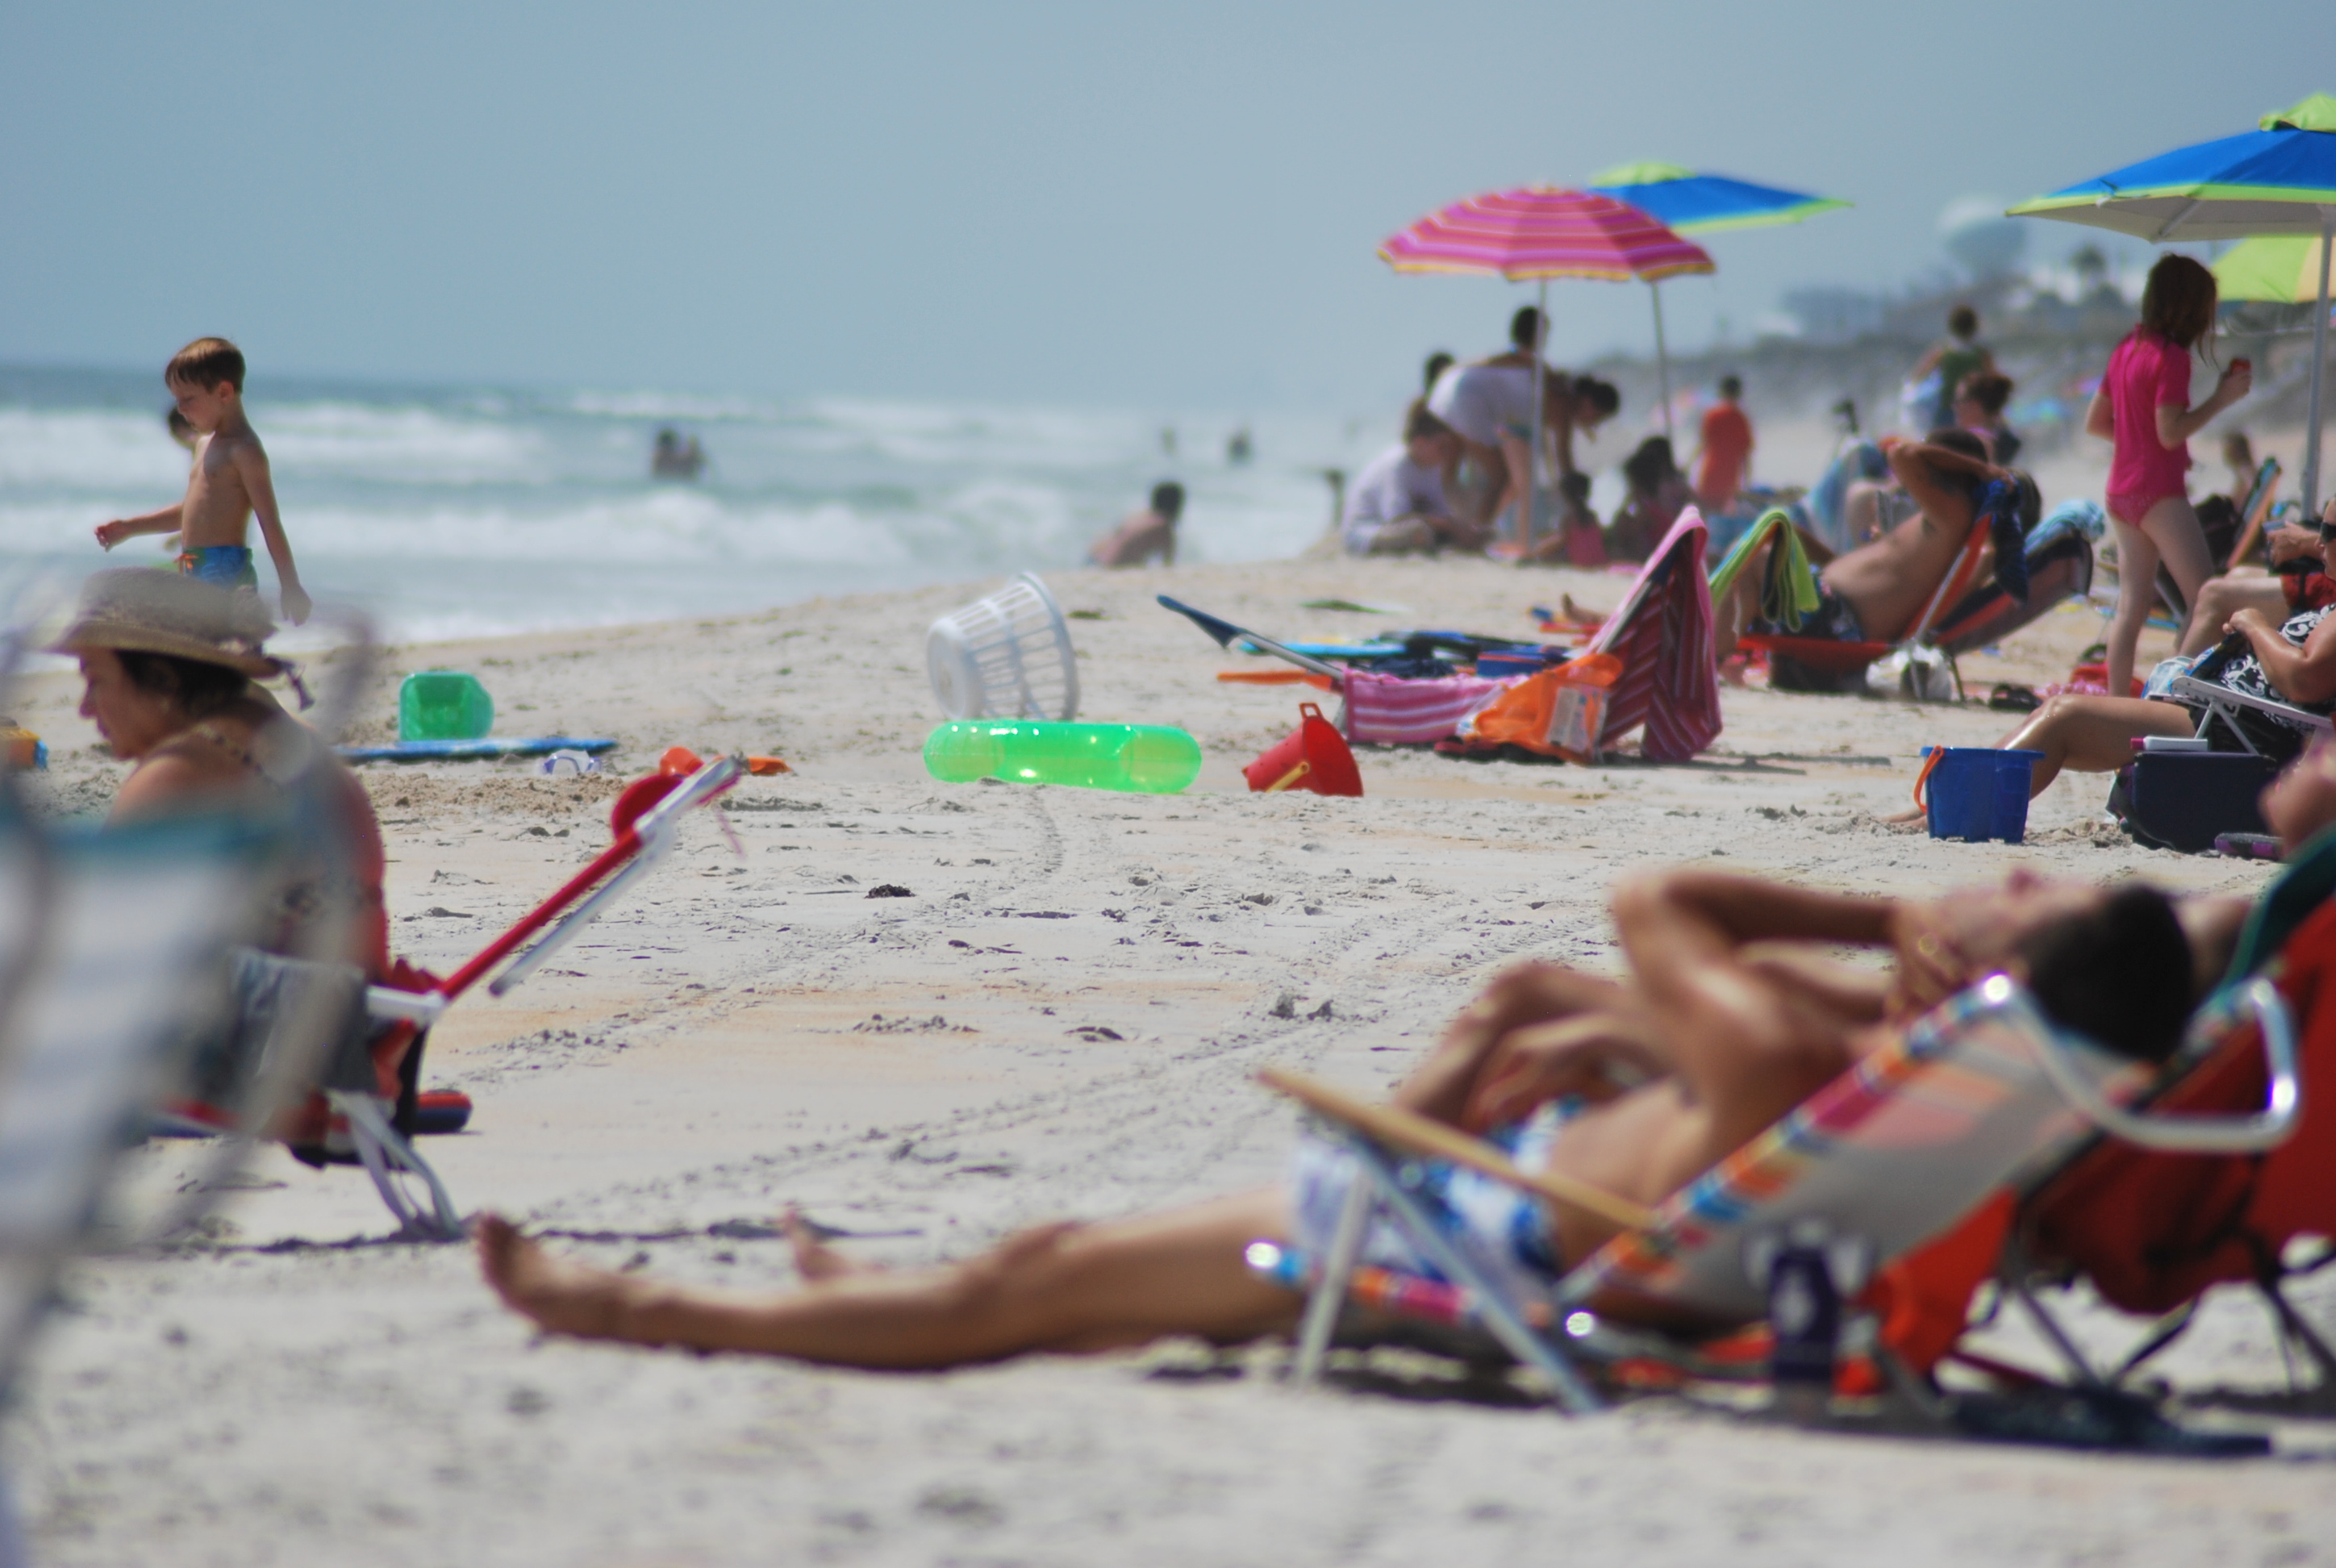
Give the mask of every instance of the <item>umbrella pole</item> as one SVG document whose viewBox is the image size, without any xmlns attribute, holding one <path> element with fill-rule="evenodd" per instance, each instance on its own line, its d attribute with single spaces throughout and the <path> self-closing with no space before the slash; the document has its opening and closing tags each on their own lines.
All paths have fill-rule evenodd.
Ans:
<svg viewBox="0 0 2336 1568">
<path fill-rule="evenodd" d="M 1658 351 L 1660 396 L 1666 440 L 1675 440 L 1672 423 L 1671 401 L 1668 377 L 1668 365 L 1659 281 L 1650 280 L 1650 297 L 1652 300 L 1655 338 Z"/>
<path fill-rule="evenodd" d="M 1537 304 L 1539 325 L 1530 358 L 1532 380 L 1531 430 L 1528 443 L 1528 467 L 1520 519 L 1519 538 L 1524 550 L 1522 559 L 1530 559 L 1534 545 L 1539 466 L 1543 438 L 1544 389 L 1543 356 L 1547 332 L 1546 300 L 1548 281 L 1543 278 L 1538 283 Z"/>
<path fill-rule="evenodd" d="M 2312 375 L 2308 388 L 2307 438 L 2303 481 L 2307 528 L 2316 520 L 2321 501 L 2320 487 L 2321 444 L 2322 385 L 2331 303 L 2331 252 L 2336 249 L 2336 213 L 2324 209 L 2320 262 L 2319 297 L 2314 317 Z"/>
</svg>

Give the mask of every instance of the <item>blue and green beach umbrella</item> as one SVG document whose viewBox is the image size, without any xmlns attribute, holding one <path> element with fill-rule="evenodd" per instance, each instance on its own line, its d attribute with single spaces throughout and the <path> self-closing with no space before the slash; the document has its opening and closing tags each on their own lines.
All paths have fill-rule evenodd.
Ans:
<svg viewBox="0 0 2336 1568">
<path fill-rule="evenodd" d="M 1839 200 L 1762 186 L 1727 176 L 1699 173 L 1676 164 L 1650 161 L 1618 166 L 1597 175 L 1588 189 L 1643 209 L 1679 234 L 1689 235 L 1796 222 L 1823 212 L 1850 206 Z"/>
<path fill-rule="evenodd" d="M 1616 166 L 1598 175 L 1587 189 L 1640 209 L 1681 236 L 1797 222 L 1813 215 L 1851 205 L 1837 200 L 1767 187 L 1721 175 L 1698 173 L 1678 164 L 1648 161 Z M 1650 283 L 1654 297 L 1662 412 L 1667 435 L 1671 424 L 1667 355 L 1663 351 L 1660 289 Z"/>
<path fill-rule="evenodd" d="M 2321 266 L 2318 281 L 2304 482 L 2307 508 L 2318 506 L 2321 393 L 2328 316 L 2330 239 L 2336 235 L 2336 96 L 2317 94 L 2261 118 L 2258 130 L 2182 148 L 2032 200 L 2009 209 L 2011 216 L 2033 216 L 2104 228 L 2160 244 L 2278 235 L 2320 236 Z"/>
</svg>

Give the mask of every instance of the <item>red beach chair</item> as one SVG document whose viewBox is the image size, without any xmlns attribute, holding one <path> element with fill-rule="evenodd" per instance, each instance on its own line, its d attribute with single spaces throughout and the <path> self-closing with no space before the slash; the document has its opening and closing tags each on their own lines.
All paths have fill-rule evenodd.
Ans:
<svg viewBox="0 0 2336 1568">
<path fill-rule="evenodd" d="M 267 998 L 265 1020 L 241 1019 L 244 1030 L 263 1037 L 227 1042 L 221 1054 L 232 1057 L 262 1046 L 260 1060 L 321 1073 L 322 1086 L 303 1092 L 288 1114 L 274 1116 L 251 1109 L 281 1103 L 286 1085 L 262 1083 L 241 1096 L 246 1109 L 193 1098 L 175 1099 L 155 1121 L 155 1131 L 183 1135 L 230 1135 L 260 1122 L 309 1164 L 350 1158 L 364 1165 L 387 1207 L 407 1232 L 452 1239 L 461 1234 L 461 1219 L 443 1184 L 409 1142 L 416 1128 L 420 1062 L 429 1028 L 456 998 L 511 959 L 488 987 L 498 997 L 515 988 L 671 852 L 682 816 L 730 789 L 745 770 L 745 759 L 730 756 L 686 775 L 656 774 L 629 785 L 612 811 L 613 842 L 576 875 L 444 980 L 399 960 L 384 985 L 366 986 L 356 966 L 281 958 L 245 950 L 235 956 L 235 986 L 245 998 Z M 406 1192 L 404 1177 L 420 1183 L 420 1194 Z"/>
</svg>

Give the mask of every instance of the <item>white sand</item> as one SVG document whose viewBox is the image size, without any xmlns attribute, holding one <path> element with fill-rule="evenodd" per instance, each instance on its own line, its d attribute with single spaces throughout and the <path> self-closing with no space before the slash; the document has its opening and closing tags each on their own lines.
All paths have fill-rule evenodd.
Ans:
<svg viewBox="0 0 2336 1568">
<path fill-rule="evenodd" d="M 917 752 L 932 718 L 921 632 L 964 589 L 812 603 L 753 618 L 402 651 L 397 667 L 472 667 L 495 691 L 506 731 L 614 735 L 633 774 L 670 744 L 781 752 L 799 772 L 747 784 L 731 813 L 744 859 L 704 820 L 657 881 L 511 998 L 463 1000 L 432 1041 L 428 1077 L 477 1096 L 474 1132 L 424 1145 L 462 1203 L 578 1235 L 578 1253 L 748 1288 L 786 1288 L 791 1271 L 766 1222 L 788 1201 L 839 1226 L 909 1233 L 849 1245 L 891 1262 L 959 1255 L 1048 1215 L 1107 1215 L 1276 1180 L 1294 1122 L 1248 1075 L 1281 1061 L 1374 1091 L 1406 1071 L 1447 1017 L 1504 963 L 1535 955 L 1611 967 L 1604 897 L 1629 870 L 1685 860 L 1851 891 L 1929 890 L 2028 865 L 2059 874 L 2249 891 L 2261 869 L 2137 850 L 2096 827 L 2105 780 L 2063 780 L 2038 803 L 2026 847 L 1938 842 L 1874 823 L 1905 802 L 1921 744 L 1990 742 L 2010 722 L 1989 711 L 1728 690 L 1726 735 L 1692 766 L 1583 769 L 1367 750 L 1365 800 L 1246 794 L 1237 767 L 1291 727 L 1300 690 L 1215 684 L 1231 659 L 1149 599 L 1160 589 L 1289 637 L 1348 636 L 1374 619 L 1297 608 L 1323 594 L 1409 605 L 1408 623 L 1525 634 L 1524 608 L 1562 591 L 1611 604 L 1622 579 L 1456 564 L 1329 563 L 1056 578 L 1076 622 L 1087 716 L 1185 724 L 1210 757 L 1194 792 L 1170 798 L 930 782 Z M 8 1432 L 7 1456 L 44 1561 L 63 1563 L 2308 1563 L 2336 1551 L 2329 1428 L 2288 1421 L 2280 1461 L 2211 1466 L 1776 1430 L 1655 1400 L 1589 1421 L 1456 1397 L 1433 1370 L 1394 1359 L 1335 1392 L 1295 1392 L 1265 1349 L 1213 1361 L 1195 1345 L 910 1378 L 539 1342 L 491 1300 L 463 1249 L 375 1244 L 389 1228 L 358 1171 L 313 1172 L 267 1152 L 209 1246 L 82 1265 Z M 608 780 L 535 781 L 516 765 L 367 770 L 389 836 L 396 948 L 440 968 L 458 961 L 603 843 Z M 2166 1365 L 2184 1386 L 2278 1387 L 2282 1373 L 2260 1312 L 2223 1301 Z M 100 802 L 116 774 L 53 678 L 20 715 L 56 747 L 59 794 Z M 2100 622 L 2071 608 L 1966 674 L 2053 679 Z M 134 1157 L 150 1189 L 188 1166 L 184 1146 Z M 2088 1320 L 2105 1345 L 2134 1329 L 2103 1312 Z M 2305 1294 L 2325 1323 L 2336 1290 Z M 916 897 L 865 900 L 884 881 Z"/>
</svg>

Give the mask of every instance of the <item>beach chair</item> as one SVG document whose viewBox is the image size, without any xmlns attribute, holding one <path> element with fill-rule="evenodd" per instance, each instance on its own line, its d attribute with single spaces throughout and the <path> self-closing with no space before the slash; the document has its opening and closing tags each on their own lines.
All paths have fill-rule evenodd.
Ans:
<svg viewBox="0 0 2336 1568">
<path fill-rule="evenodd" d="M 2086 1139 L 2068 1158 L 2027 1184 L 2001 1271 L 2005 1289 L 2038 1317 L 2069 1377 L 2081 1386 L 2122 1388 L 2192 1324 L 2209 1288 L 2227 1283 L 2251 1289 L 2267 1309 L 2288 1365 L 2294 1406 L 2314 1414 L 2336 1414 L 2336 1349 L 2285 1294 L 2291 1281 L 2336 1259 L 2336 1108 L 2324 1096 L 2299 1105 L 2293 1135 L 2255 1152 L 2165 1151 L 2098 1135 Z M 2223 995 L 2252 983 L 2273 985 L 2295 1020 L 2297 1073 L 2305 1085 L 2336 1080 L 2336 832 L 2322 833 L 2299 853 L 2256 901 Z M 2226 1115 L 2275 1099 L 2283 1090 L 2249 1027 L 2243 1024 L 2215 1037 L 2199 1034 L 2210 1048 L 2147 1102 L 2151 1111 Z M 2114 1365 L 2096 1364 L 2056 1322 L 2038 1289 L 2082 1278 L 2119 1310 L 2155 1320 Z M 2317 1374 L 2310 1389 L 2293 1386 L 2298 1357 Z M 1990 1365 L 1987 1369 L 2016 1378 L 2022 1372 Z"/>
<path fill-rule="evenodd" d="M 1695 507 L 1684 510 L 1634 579 L 1623 599 L 1573 661 L 1524 678 L 1462 718 L 1453 737 L 1436 747 L 1447 755 L 1494 752 L 1512 745 L 1544 755 L 1572 755 L 1595 763 L 1634 731 L 1643 729 L 1641 755 L 1651 761 L 1687 761 L 1707 747 L 1723 727 L 1713 650 L 1713 599 L 1702 569 L 1706 528 Z"/>
<path fill-rule="evenodd" d="M 1844 641 L 1781 633 L 1746 632 L 1739 639 L 1740 645 L 1767 651 L 1772 660 L 1772 683 L 1787 689 L 1839 690 L 1857 689 L 1868 667 L 1897 652 L 1927 648 L 1929 637 L 1949 607 L 1960 604 L 1976 585 L 1990 539 L 1990 531 L 1975 522 L 1957 557 L 1904 633 L 1896 641 Z M 1961 679 L 1951 656 L 1948 660 L 1959 696 Z"/>
<path fill-rule="evenodd" d="M 2096 502 L 2078 499 L 2057 507 L 2028 536 L 2024 550 L 2028 592 L 2024 599 L 2016 598 L 1996 582 L 1984 582 L 1968 591 L 1939 618 L 1924 640 L 1947 657 L 1952 666 L 1961 655 L 1994 645 L 2038 619 L 2065 600 L 2083 599 L 2089 596 L 2096 566 L 2094 541 L 2106 527 L 2106 515 Z"/>
<path fill-rule="evenodd" d="M 1391 1107 L 1366 1105 L 1296 1074 L 1270 1073 L 1265 1081 L 1299 1099 L 1359 1169 L 1325 1258 L 1303 1259 L 1270 1242 L 1250 1248 L 1252 1271 L 1309 1292 L 1295 1365 L 1301 1381 L 1319 1376 L 1370 1224 L 1389 1222 L 1443 1277 L 1372 1292 L 1383 1308 L 1408 1290 L 1477 1323 L 1507 1354 L 1540 1373 L 1560 1410 L 1585 1414 L 1606 1405 L 1591 1370 L 1652 1362 L 1716 1376 L 1726 1362 L 1703 1348 L 1728 1329 L 1765 1319 L 1773 1336 L 1766 1368 L 1786 1407 L 1815 1416 L 1834 1386 L 1844 1344 L 1865 1344 L 1908 1404 L 1942 1423 L 1958 1414 L 1926 1381 L 1930 1366 L 1961 1335 L 1963 1304 L 1990 1268 L 2020 1183 L 2068 1158 L 2092 1128 L 2154 1147 L 2245 1152 L 2276 1146 L 2294 1130 L 2302 1102 L 2285 1003 L 2261 980 L 2234 989 L 2225 1005 L 2260 1018 L 2269 1090 L 2262 1114 L 2208 1117 L 2127 1109 L 2158 1075 L 2049 1023 L 2019 985 L 1998 974 L 1932 1011 L 1893 1047 L 1868 1057 L 1744 1147 L 1648 1213 L 1568 1183 L 1515 1170 L 1497 1149 Z M 1529 1287 L 1431 1209 L 1420 1176 L 1422 1159 L 1452 1160 L 1514 1184 L 1545 1203 L 1589 1207 L 1626 1228 L 1562 1277 Z M 1908 1303 L 1922 1289 L 1909 1265 L 1950 1242 L 1971 1268 L 1939 1333 L 1939 1307 Z M 1640 1316 L 1705 1330 L 1661 1333 L 1615 1324 L 1595 1309 L 1619 1296 L 1641 1305 Z M 2160 1422 L 2127 1421 L 2143 1441 L 2185 1451 L 2222 1449 Z"/>
<path fill-rule="evenodd" d="M 2275 456 L 2264 458 L 2241 511 L 2241 529 L 2224 566 L 2245 564 L 2263 542 L 2265 526 L 2273 507 L 2282 467 Z"/>
<path fill-rule="evenodd" d="M 2264 726 L 2275 726 L 2302 733 L 2309 741 L 2336 732 L 2336 722 L 2303 708 L 2241 692 L 2193 673 L 2175 677 L 2167 687 L 2167 696 L 2185 705 L 2204 709 L 2195 733 L 2224 750 L 2238 749 L 2261 756 L 2269 742 Z M 2200 664 L 2220 655 L 2219 648 L 2201 656 Z"/>
<path fill-rule="evenodd" d="M 411 1144 L 419 1064 L 427 1032 L 452 1002 L 492 973 L 489 993 L 501 997 L 518 986 L 672 852 L 686 813 L 719 798 L 745 774 L 745 758 L 733 755 L 681 776 L 657 774 L 630 785 L 612 813 L 613 843 L 446 979 L 399 962 L 388 986 L 369 986 L 355 965 L 285 958 L 242 949 L 230 956 L 229 970 L 236 1004 L 204 1053 L 199 1083 L 156 1115 L 154 1130 L 174 1135 L 227 1135 L 244 1140 L 272 1128 L 308 1164 L 341 1155 L 361 1164 L 404 1236 L 449 1241 L 462 1235 L 462 1219 L 443 1181 Z M 307 1103 L 287 1122 L 274 1108 L 305 1096 Z"/>
<path fill-rule="evenodd" d="M 12 1389 L 65 1265 L 92 1243 L 122 1157 L 141 1138 L 146 1117 L 182 1068 L 192 1042 L 213 1023 L 228 1001 L 219 976 L 241 912 L 256 909 L 276 844 L 247 824 L 224 821 L 182 822 L 102 833 L 48 833 L 34 824 L 8 785 L 0 782 L 0 1398 Z M 4 1485 L 0 1484 L 0 1565 L 24 1562 Z M 212 1191 L 201 1186 L 173 1206 L 173 1225 L 200 1214 Z"/>
</svg>

